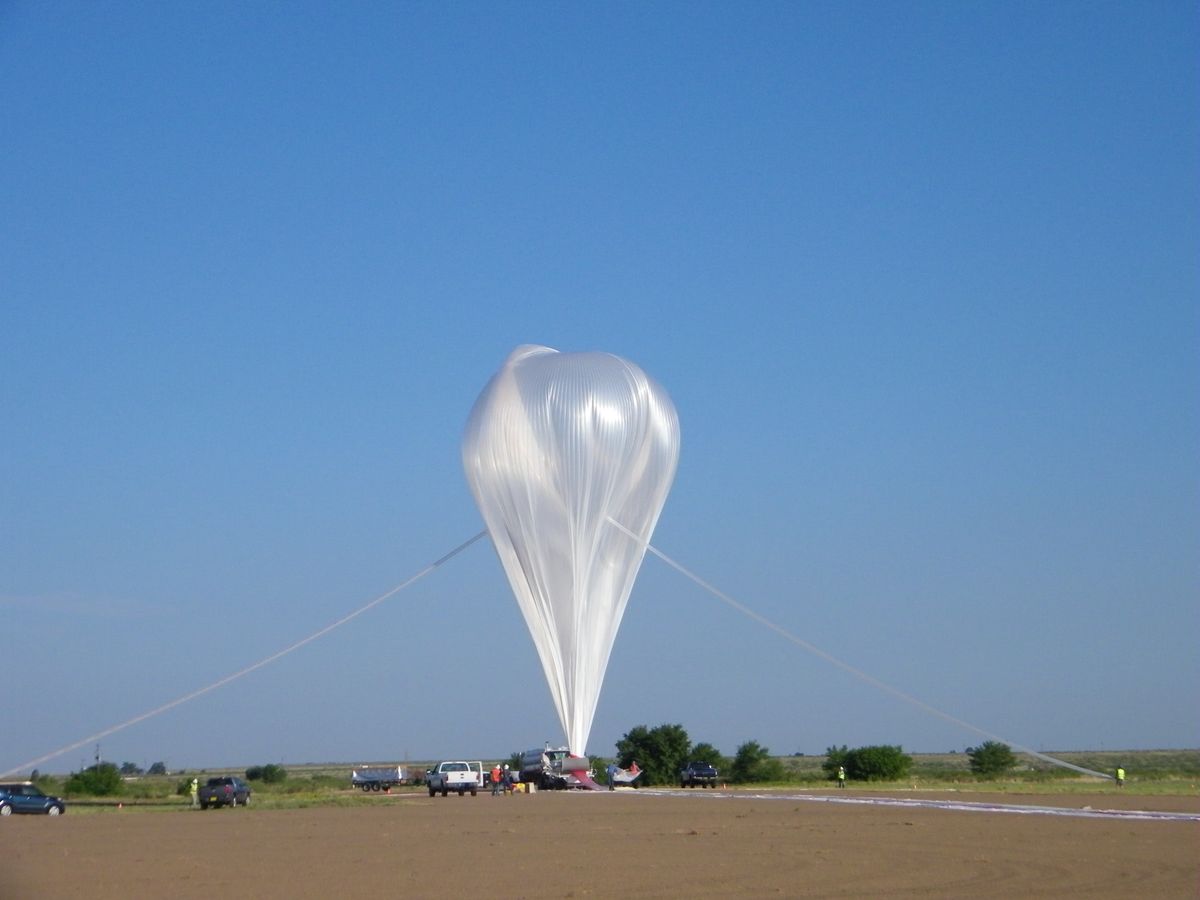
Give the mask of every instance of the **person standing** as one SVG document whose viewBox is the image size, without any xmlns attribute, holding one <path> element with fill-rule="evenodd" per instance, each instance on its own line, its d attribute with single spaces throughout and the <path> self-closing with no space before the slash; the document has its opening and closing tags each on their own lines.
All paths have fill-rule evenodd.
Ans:
<svg viewBox="0 0 1200 900">
<path fill-rule="evenodd" d="M 607 781 L 608 791 L 615 791 L 615 777 L 617 769 L 615 762 L 610 762 L 606 768 Z"/>
<path fill-rule="evenodd" d="M 498 795 L 502 789 L 502 770 L 498 762 L 493 768 L 490 773 L 491 779 L 491 792 L 493 796 Z"/>
<path fill-rule="evenodd" d="M 837 771 L 838 789 L 844 789 L 846 785 L 846 774 L 844 766 L 839 766 Z"/>
<path fill-rule="evenodd" d="M 199 786 L 198 784 L 198 777 L 193 777 L 189 786 L 189 790 L 192 808 L 199 808 L 198 793 Z"/>
<path fill-rule="evenodd" d="M 1119 789 L 1123 788 L 1125 780 L 1125 771 L 1123 767 L 1119 765 L 1116 769 L 1115 775 L 1116 785 Z"/>
</svg>

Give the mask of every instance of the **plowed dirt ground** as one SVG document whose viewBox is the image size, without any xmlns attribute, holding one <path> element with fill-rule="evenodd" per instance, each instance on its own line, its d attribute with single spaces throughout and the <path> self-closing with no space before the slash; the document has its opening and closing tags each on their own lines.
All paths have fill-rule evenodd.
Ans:
<svg viewBox="0 0 1200 900">
<path fill-rule="evenodd" d="M 811 802 L 793 795 L 769 799 L 698 793 L 664 797 L 632 792 L 431 798 L 424 794 L 381 795 L 367 806 L 272 810 L 255 808 L 200 811 L 119 811 L 58 817 L 13 816 L 0 821 L 0 899 L 15 900 L 162 898 L 239 898 L 528 897 L 927 897 L 1062 898 L 1197 897 L 1200 892 L 1200 823 L 1083 818 Z M 1112 793 L 1088 797 L 939 794 L 937 798 L 1041 805 L 1200 812 L 1199 798 L 1143 797 Z"/>
</svg>

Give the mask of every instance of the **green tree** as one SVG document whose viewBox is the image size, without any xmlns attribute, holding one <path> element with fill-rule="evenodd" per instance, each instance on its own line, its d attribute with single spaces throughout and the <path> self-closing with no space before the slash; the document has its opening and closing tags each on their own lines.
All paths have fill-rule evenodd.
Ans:
<svg viewBox="0 0 1200 900">
<path fill-rule="evenodd" d="M 127 761 L 122 763 L 119 770 L 121 775 L 126 776 L 134 776 L 141 775 L 144 771 L 135 763 Z"/>
<path fill-rule="evenodd" d="M 120 772 L 115 764 L 107 762 L 101 762 L 86 769 L 81 772 L 71 773 L 63 787 L 68 794 L 86 794 L 96 796 L 106 796 L 120 794 L 123 786 Z"/>
<path fill-rule="evenodd" d="M 639 780 L 644 785 L 673 783 L 687 761 L 690 742 L 686 730 L 679 724 L 664 724 L 651 729 L 643 725 L 635 726 L 617 742 L 618 765 L 627 769 L 635 760 L 643 773 Z"/>
<path fill-rule="evenodd" d="M 906 775 L 912 763 L 912 758 L 903 752 L 899 745 L 876 745 L 853 749 L 847 752 L 844 761 L 847 777 L 854 780 L 871 781 L 898 780 Z"/>
<path fill-rule="evenodd" d="M 147 774 L 154 775 L 164 776 L 168 774 L 165 762 L 158 761 L 151 764 L 147 771 Z"/>
<path fill-rule="evenodd" d="M 701 742 L 693 746 L 688 755 L 688 760 L 708 763 L 719 769 L 728 768 L 728 760 L 722 756 L 718 749 L 709 743 Z"/>
<path fill-rule="evenodd" d="M 263 772 L 262 779 L 266 784 L 281 783 L 287 780 L 288 776 L 287 770 L 281 765 L 271 763 L 263 766 Z"/>
<path fill-rule="evenodd" d="M 842 745 L 840 748 L 835 745 L 827 748 L 825 754 L 825 759 L 820 766 L 830 780 L 836 780 L 839 767 L 844 767 L 849 751 L 846 745 Z"/>
<path fill-rule="evenodd" d="M 287 776 L 287 771 L 281 766 L 273 763 L 260 766 L 252 766 L 245 771 L 245 776 L 248 781 L 261 781 L 265 783 L 280 783 L 286 780 Z"/>
<path fill-rule="evenodd" d="M 996 776 L 1006 772 L 1016 765 L 1017 760 L 1011 749 L 1007 744 L 990 740 L 975 748 L 967 748 L 971 771 L 978 776 Z"/>
<path fill-rule="evenodd" d="M 737 783 L 757 783 L 784 780 L 785 776 L 782 763 L 771 756 L 768 749 L 751 740 L 738 747 L 731 767 L 731 780 Z"/>
</svg>

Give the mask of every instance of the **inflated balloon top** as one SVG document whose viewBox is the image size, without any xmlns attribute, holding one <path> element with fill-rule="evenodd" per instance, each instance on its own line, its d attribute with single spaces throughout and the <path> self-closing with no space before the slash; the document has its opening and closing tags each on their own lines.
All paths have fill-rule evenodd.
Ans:
<svg viewBox="0 0 1200 900">
<path fill-rule="evenodd" d="M 665 391 L 633 363 L 605 352 L 563 353 L 545 347 L 525 345 L 514 350 L 480 395 L 471 412 L 463 439 L 463 458 L 467 479 L 534 641 L 571 751 L 584 754 L 612 646 L 640 565 L 675 474 L 679 450 L 679 426 L 675 409 Z"/>
</svg>

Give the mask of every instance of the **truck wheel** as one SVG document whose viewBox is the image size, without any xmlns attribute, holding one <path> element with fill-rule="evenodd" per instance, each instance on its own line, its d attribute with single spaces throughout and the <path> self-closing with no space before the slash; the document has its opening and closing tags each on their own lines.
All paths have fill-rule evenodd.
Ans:
<svg viewBox="0 0 1200 900">
<path fill-rule="evenodd" d="M 229 806 L 234 807 L 238 807 L 238 801 L 236 795 L 231 797 Z"/>
<path fill-rule="evenodd" d="M 361 788 L 363 792 L 369 792 L 370 788 L 370 784 L 362 784 Z"/>
<path fill-rule="evenodd" d="M 477 787 L 472 787 L 470 791 L 472 797 L 478 796 L 477 795 Z"/>
<path fill-rule="evenodd" d="M 441 795 L 444 797 L 448 797 L 448 787 L 443 787 L 441 791 Z"/>
<path fill-rule="evenodd" d="M 430 786 L 429 791 L 429 795 L 431 798 L 436 796 L 436 789 Z"/>
<path fill-rule="evenodd" d="M 373 791 L 378 791 L 381 789 L 379 783 L 375 783 L 371 786 Z"/>
</svg>

